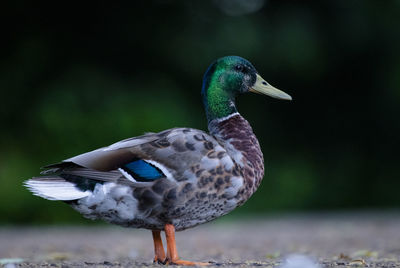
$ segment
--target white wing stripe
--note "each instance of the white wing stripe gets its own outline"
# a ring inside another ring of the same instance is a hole
[[[118,169],[122,174],[122,175],[130,181],[136,183],[138,182],[127,172],[121,168],[118,168]]]

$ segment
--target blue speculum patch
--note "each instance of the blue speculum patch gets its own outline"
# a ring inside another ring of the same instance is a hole
[[[158,179],[164,177],[163,173],[156,167],[147,162],[143,160],[136,160],[134,161],[124,165],[123,168],[126,171],[131,175],[137,180],[141,181],[152,180]]]

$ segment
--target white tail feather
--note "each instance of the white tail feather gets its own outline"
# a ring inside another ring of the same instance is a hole
[[[24,182],[24,184],[34,195],[50,200],[62,200],[64,201],[80,199],[88,196],[92,193],[88,190],[82,191],[76,187],[73,183],[63,180],[65,179],[54,177],[56,178],[45,178],[47,179],[39,178],[33,178]]]

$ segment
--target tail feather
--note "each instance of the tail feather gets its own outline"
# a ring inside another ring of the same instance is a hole
[[[64,201],[80,199],[88,196],[92,193],[89,190],[83,191],[76,187],[76,184],[67,181],[60,177],[35,177],[24,182],[24,186],[28,188],[34,195],[50,200],[60,200]]]

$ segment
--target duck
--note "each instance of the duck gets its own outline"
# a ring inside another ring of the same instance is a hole
[[[191,128],[173,128],[157,133],[149,133],[117,142],[109,146],[90,151],[44,167],[40,175],[25,181],[24,185],[35,195],[48,200],[63,201],[87,218],[94,220],[98,219],[128,228],[142,228],[151,230],[154,244],[154,262],[161,264],[182,265],[186,266],[211,264],[208,262],[196,262],[179,259],[175,238],[175,233],[216,219],[232,211],[246,202],[258,188],[264,176],[264,159],[259,143],[248,121],[238,113],[235,102],[237,96],[250,92],[257,93],[284,100],[292,100],[291,96],[269,84],[258,73],[254,66],[247,60],[238,56],[225,56],[214,61],[208,68],[203,77],[201,96],[208,124],[208,132]],[[165,232],[166,251],[165,253],[161,232]]]

